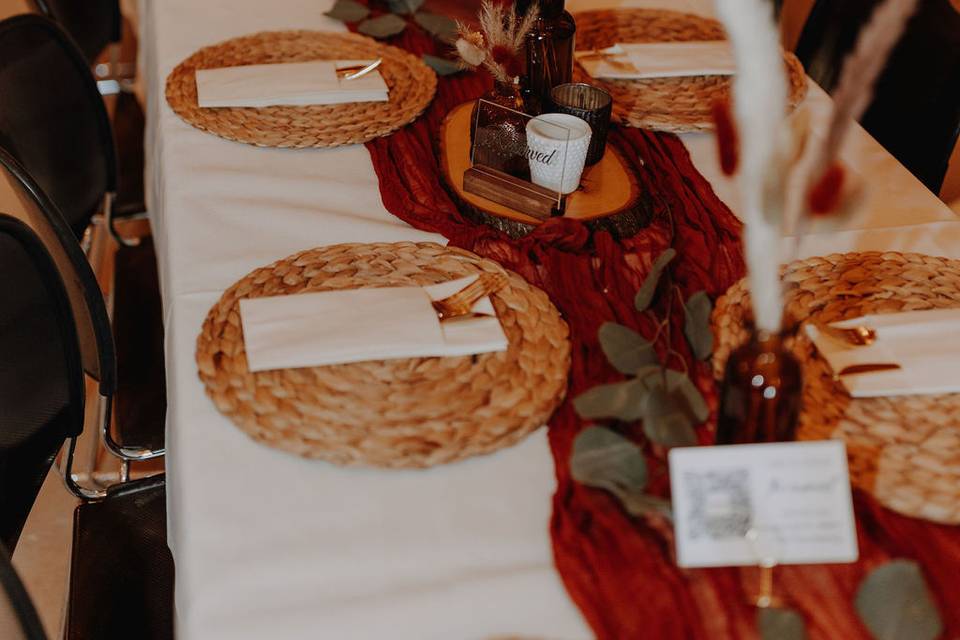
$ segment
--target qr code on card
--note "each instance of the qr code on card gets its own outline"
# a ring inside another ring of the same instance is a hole
[[[745,467],[721,471],[684,472],[684,488],[690,509],[688,520],[691,539],[707,538],[713,540],[745,536],[750,528],[752,519],[749,471]]]

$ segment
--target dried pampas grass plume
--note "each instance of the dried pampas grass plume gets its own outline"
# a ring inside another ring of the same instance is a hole
[[[532,5],[524,17],[519,18],[513,5],[506,7],[488,0],[483,0],[478,18],[480,28],[479,32],[474,31],[467,25],[458,22],[458,39],[455,44],[458,53],[463,63],[472,68],[483,66],[499,81],[509,83],[515,81],[522,71],[522,58],[525,39],[539,16],[539,11],[537,5]]]

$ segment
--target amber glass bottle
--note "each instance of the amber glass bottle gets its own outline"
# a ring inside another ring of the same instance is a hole
[[[526,68],[524,80],[524,90],[537,99],[540,105],[545,108],[548,104],[550,90],[557,85],[570,82],[572,78],[574,44],[576,27],[573,17],[564,9],[564,0],[541,0],[537,3],[541,14],[526,40]],[[534,0],[516,0],[517,14],[524,15]]]
[[[721,402],[717,434],[717,444],[738,444],[794,440],[802,397],[802,379],[801,368],[797,360],[783,343],[787,335],[753,330],[748,342],[731,353],[727,363],[721,393]]]

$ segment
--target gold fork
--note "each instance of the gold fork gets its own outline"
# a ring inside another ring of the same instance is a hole
[[[496,274],[482,273],[476,280],[459,291],[447,297],[431,302],[441,321],[456,317],[472,314],[472,307],[477,301],[502,289],[507,283],[507,275],[500,273]]]
[[[817,330],[854,346],[868,346],[875,342],[877,337],[876,330],[870,327],[864,326],[857,326],[845,328],[835,327],[829,325],[825,323],[815,322],[814,324]]]

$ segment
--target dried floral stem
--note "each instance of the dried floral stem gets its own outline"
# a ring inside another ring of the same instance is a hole
[[[521,58],[526,37],[540,15],[536,5],[532,5],[524,17],[518,17],[512,2],[508,7],[488,0],[483,0],[478,18],[480,28],[479,32],[474,31],[467,25],[458,22],[458,38],[456,48],[463,64],[469,68],[484,67],[500,82],[508,83],[515,82],[520,74],[522,63]]]
[[[798,172],[798,181],[803,189],[803,197],[796,202],[797,210],[791,214],[794,237],[793,258],[799,258],[801,240],[808,231],[812,213],[824,213],[823,209],[851,214],[862,195],[862,189],[851,181],[849,173],[843,171],[838,159],[840,149],[853,124],[860,118],[872,99],[875,84],[910,17],[916,9],[917,0],[886,0],[874,10],[868,23],[861,31],[851,53],[845,59],[837,86],[833,96],[833,108],[825,137],[810,146],[807,157]],[[844,215],[834,215],[834,225],[843,221]]]
[[[782,125],[787,103],[787,90],[778,33],[773,17],[771,3],[761,0],[716,0],[717,11],[732,42],[738,71],[734,83],[734,113],[740,138],[740,189],[744,204],[745,250],[756,325],[761,330],[775,331],[779,329],[783,310],[782,292],[777,266],[780,262],[780,240],[785,199],[785,171],[788,161],[784,153]]]

